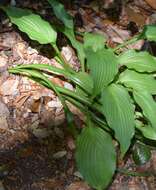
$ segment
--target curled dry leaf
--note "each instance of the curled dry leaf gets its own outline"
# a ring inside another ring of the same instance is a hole
[[[40,99],[38,100],[33,100],[32,105],[31,103],[31,108],[30,108],[33,113],[40,113],[41,107],[41,100]]]

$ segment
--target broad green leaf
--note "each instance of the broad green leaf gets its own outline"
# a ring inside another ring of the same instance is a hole
[[[140,131],[141,131],[142,135],[146,138],[153,140],[156,140],[156,131],[149,125],[145,125],[141,122],[137,120],[136,119],[136,123],[135,127]]]
[[[90,71],[90,75],[92,76],[94,83],[94,96],[98,95],[101,91],[103,89],[111,82],[112,82],[114,78],[118,71],[118,67],[116,58],[114,54],[110,50],[102,49],[95,52],[91,51],[87,51],[87,56],[86,54],[87,60],[87,66],[88,66]]]
[[[146,25],[143,30],[143,31],[139,37],[139,38],[143,39],[147,39],[149,41],[156,41],[156,25]]]
[[[77,140],[76,159],[78,168],[80,172],[86,181],[94,188],[98,190],[101,190],[107,187],[107,186],[111,180],[113,175],[115,171],[116,163],[116,157],[115,150],[113,145],[112,140],[108,133],[107,133],[101,129],[102,128],[92,126],[88,126],[82,130],[82,132],[79,136]]]
[[[4,10],[7,14],[11,21],[13,23],[18,26],[19,29],[23,32],[27,34],[32,40],[36,40],[37,41],[41,44],[55,43],[56,42],[57,34],[50,24],[44,20],[38,15],[32,13],[30,10],[18,8],[12,7],[5,7]]]
[[[143,72],[152,72],[156,71],[156,59],[151,55],[147,52],[137,52],[134,50],[128,50],[128,51],[123,53],[123,54],[120,55],[118,60],[120,65],[125,65],[129,68],[131,69],[135,69],[136,71]]]
[[[131,88],[134,90],[141,91],[147,91],[152,94],[156,94],[156,81],[152,75],[146,74],[137,73],[137,72],[131,70],[127,70],[122,73],[121,74],[119,78],[118,82],[123,83],[126,87]]]
[[[156,103],[151,95],[152,94],[147,93],[149,92],[139,91],[140,92],[135,91],[133,92],[134,98],[136,102],[141,108],[144,115],[149,121],[154,129],[156,130]]]
[[[134,134],[134,128],[135,124],[134,117],[134,108],[129,95],[126,89],[120,85],[112,84],[103,90],[102,93],[101,101],[102,105],[103,105],[102,110],[103,113],[106,118],[108,124],[115,132],[115,136],[118,141],[119,141],[121,150],[122,156],[125,154],[129,147],[131,142],[131,140]]]
[[[85,91],[89,93],[90,94],[94,93],[93,92],[93,81],[89,74],[88,74],[84,72],[79,72],[71,77],[73,78],[71,79],[75,80],[75,84],[76,82],[79,86],[80,87]]]
[[[151,152],[149,148],[145,145],[138,142],[137,144],[136,142],[135,148],[134,146],[132,157],[133,155],[133,159],[135,163],[135,164],[140,165],[144,164],[149,161],[149,160],[151,157]]]
[[[55,14],[57,18],[61,20],[67,28],[69,28],[73,29],[74,27],[73,19],[71,15],[67,13],[67,11],[65,9],[63,4],[58,1],[60,0],[47,0],[50,4],[52,7]]]
[[[90,48],[88,49],[92,49],[95,53],[97,50],[100,50],[104,48],[104,44],[106,41],[106,39],[103,35],[99,34],[95,33],[97,34],[91,33],[85,33],[84,38],[84,48],[86,49]]]

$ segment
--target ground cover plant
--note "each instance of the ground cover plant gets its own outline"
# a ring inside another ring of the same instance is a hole
[[[155,100],[156,88],[155,71],[156,73],[156,58],[145,51],[128,50],[120,51],[122,47],[142,39],[150,41],[156,41],[156,26],[152,25],[145,26],[141,33],[129,40],[113,49],[107,46],[105,37],[99,34],[88,33],[80,34],[83,38],[83,43],[76,40],[73,19],[65,10],[63,5],[59,1],[53,0],[47,0],[51,6],[54,13],[60,21],[57,25],[52,25],[30,10],[13,7],[1,7],[2,10],[6,12],[12,23],[16,25],[20,30],[28,35],[30,39],[37,41],[41,44],[51,44],[56,53],[55,57],[63,68],[57,68],[53,66],[44,64],[19,65],[13,68],[9,68],[10,73],[26,75],[33,80],[54,91],[60,99],[63,105],[69,127],[75,136],[76,144],[76,154],[75,156],[78,169],[86,181],[95,189],[101,190],[107,187],[116,171],[117,155],[119,151],[119,157],[123,159],[128,150],[133,146],[133,157],[136,164],[143,164],[150,159],[150,152],[149,145],[154,145],[156,138],[156,104]],[[57,45],[57,33],[58,31],[63,33],[69,40],[70,43],[76,51],[81,64],[81,68],[79,72],[74,71],[62,56]],[[74,122],[73,115],[69,110],[67,102],[70,102],[83,112],[85,116],[85,127],[80,131],[75,127]],[[50,75],[62,76],[71,82],[76,87],[74,91],[58,86],[49,79]]]

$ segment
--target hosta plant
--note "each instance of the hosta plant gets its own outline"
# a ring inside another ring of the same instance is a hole
[[[156,82],[155,78],[156,70],[156,58],[146,51],[126,50],[122,51],[123,47],[142,39],[150,41],[156,41],[156,26],[152,25],[145,26],[142,32],[138,35],[113,49],[108,47],[106,41],[105,37],[99,34],[87,33],[82,34],[83,39],[83,43],[76,40],[73,19],[65,10],[63,5],[59,2],[55,0],[47,0],[52,8],[53,12],[60,22],[54,25],[55,29],[52,25],[30,10],[13,7],[0,7],[8,16],[13,24],[17,26],[19,30],[27,34],[31,40],[35,40],[41,44],[50,44],[56,52],[55,58],[62,65],[62,69],[46,64],[19,65],[8,69],[10,73],[26,75],[33,80],[54,91],[62,102],[68,123],[75,135],[76,141],[76,161],[78,169],[89,185],[98,190],[104,189],[109,185],[116,170],[117,155],[116,152],[118,150],[120,159],[123,159],[132,144],[134,161],[138,164],[143,164],[150,159],[150,152],[146,143],[153,142],[156,140],[156,104],[155,100],[156,88]],[[57,31],[61,32],[68,38],[70,43],[76,51],[82,68],[77,72],[73,70],[65,59],[63,58],[57,45]],[[73,116],[68,107],[67,101],[71,103],[79,109],[85,116],[84,127],[80,132],[72,123],[74,123]],[[49,79],[49,75],[62,76],[74,85],[74,91],[58,86]]]

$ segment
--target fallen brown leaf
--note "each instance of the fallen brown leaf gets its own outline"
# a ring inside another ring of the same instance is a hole
[[[154,9],[156,9],[156,0],[144,0]]]

